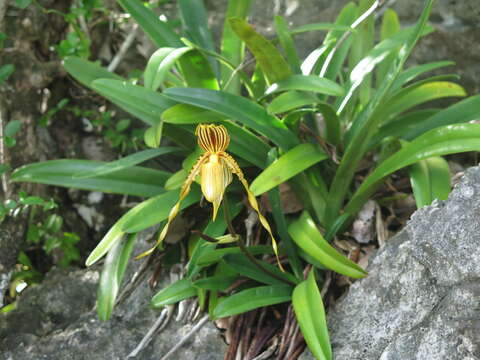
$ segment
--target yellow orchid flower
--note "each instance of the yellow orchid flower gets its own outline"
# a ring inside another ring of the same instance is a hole
[[[232,182],[232,173],[236,175],[245,188],[249,202],[253,209],[257,212],[260,222],[270,235],[273,249],[278,261],[278,251],[276,242],[266,218],[259,212],[259,206],[255,197],[251,191],[242,171],[237,163],[232,156],[225,152],[230,142],[230,138],[226,129],[223,125],[203,124],[199,124],[196,129],[195,134],[198,138],[198,144],[204,152],[196,161],[181,188],[178,202],[172,208],[168,217],[167,223],[162,230],[155,246],[147,251],[137,256],[137,259],[150,254],[165,238],[170,224],[179,212],[181,201],[188,195],[192,183],[199,174],[201,181],[201,189],[203,194],[206,199],[213,204],[213,213],[212,217],[214,221],[225,192],[226,187]]]

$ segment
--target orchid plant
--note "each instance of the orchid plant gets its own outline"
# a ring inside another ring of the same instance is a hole
[[[415,44],[434,29],[426,24],[434,1],[426,0],[424,9],[415,25],[402,28],[394,11],[388,8],[382,15],[379,37],[375,35],[375,14],[384,1],[366,0],[346,4],[334,23],[309,24],[292,29],[282,17],[275,17],[276,39],[266,39],[247,22],[251,0],[229,0],[221,45],[215,46],[202,0],[178,0],[184,35],[180,35],[138,0],[117,0],[158,47],[147,62],[141,83],[134,83],[92,62],[77,58],[66,58],[64,68],[77,80],[147,124],[145,142],[150,148],[110,163],[65,159],[27,165],[14,173],[12,179],[143,197],[148,198],[121,216],[86,260],[88,267],[107,255],[98,296],[97,310],[101,320],[107,320],[112,313],[128,259],[132,254],[136,233],[165,221],[156,245],[140,256],[156,256],[173,220],[181,211],[198,203],[202,196],[213,204],[213,217],[205,223],[200,220],[194,225],[198,232],[189,237],[189,261],[182,279],[157,293],[152,300],[152,306],[160,307],[197,296],[213,319],[241,314],[260,307],[290,302],[307,345],[317,359],[331,359],[332,355],[320,288],[326,285],[325,268],[355,279],[366,276],[366,271],[335,249],[329,241],[345,231],[367,200],[373,196],[388,176],[407,167],[418,206],[428,205],[435,198],[444,199],[450,191],[448,165],[441,155],[480,150],[480,124],[468,123],[480,117],[480,95],[468,97],[445,109],[416,107],[444,97],[466,97],[464,89],[454,82],[456,75],[440,75],[418,80],[419,75],[453,64],[447,60],[405,68],[405,63]],[[232,174],[237,176],[263,228],[267,230],[271,245],[215,242],[234,231],[232,226],[244,205],[240,202],[225,204],[226,199],[240,196]],[[322,44],[302,60],[295,49],[294,35],[307,31],[327,31]],[[183,165],[174,173],[138,166],[149,159],[179,154],[184,157]],[[287,216],[282,210],[279,186],[287,181],[303,205],[302,212]],[[256,199],[261,194],[270,200],[271,216],[261,209]],[[245,69],[246,47],[256,60],[253,73]],[[225,213],[231,212],[233,220],[220,216],[223,198]],[[284,271],[270,264],[276,258]],[[368,163],[368,172],[361,169],[360,162]],[[247,280],[242,286],[236,286],[239,278]],[[245,179],[254,178],[250,186]],[[200,189],[195,181],[199,175]]]

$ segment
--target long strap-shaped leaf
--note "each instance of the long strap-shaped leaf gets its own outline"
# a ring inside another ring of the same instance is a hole
[[[328,158],[327,154],[320,148],[310,143],[305,143],[296,146],[283,155],[277,160],[267,167],[252,183],[250,188],[254,195],[257,196],[288,180],[304,170],[317,163]]]
[[[166,23],[161,21],[157,15],[151,10],[146,7],[142,1],[134,0],[116,0],[126,11],[130,13],[140,26],[158,47],[168,47],[166,46],[176,47],[183,46],[180,38]]]
[[[415,200],[418,208],[429,205],[436,199],[443,200],[447,199],[451,189],[450,178],[451,178],[448,163],[443,157],[432,157],[420,161],[412,165],[409,170],[410,179]]]
[[[292,34],[289,30],[288,22],[281,16],[277,15],[274,19],[274,22],[279,41],[282,46],[286,56],[288,62],[293,73],[299,74],[301,73],[300,64],[300,59],[297,52],[293,38]]]
[[[189,279],[183,278],[171,284],[165,288],[156,293],[151,300],[151,305],[154,307],[159,307],[176,303],[184,299],[197,295],[198,289],[193,285]]]
[[[221,55],[236,67],[238,67],[243,60],[245,48],[244,42],[236,36],[228,20],[230,18],[234,18],[245,19],[248,14],[252,0],[229,0],[223,31],[221,47]],[[223,90],[238,95],[240,94],[240,79],[233,69],[223,66],[221,69],[221,82]]]
[[[104,256],[114,245],[120,241],[126,232],[137,232],[162,221],[167,218],[171,207],[175,204],[178,198],[178,191],[170,191],[147,200],[134,207],[121,217],[110,229],[100,242],[90,254],[86,261],[86,266],[92,265]],[[189,195],[181,204],[181,209],[199,201],[200,195],[200,191],[198,187],[194,187]]]
[[[118,293],[128,262],[131,253],[136,239],[136,234],[131,234],[130,236],[117,244],[110,249],[106,258],[101,275],[97,295],[97,310],[100,320],[107,321],[110,317],[113,310]]]
[[[164,192],[163,185],[170,175],[170,173],[137,166],[127,169],[123,169],[107,174],[96,175],[88,178],[75,178],[71,175],[79,173],[90,173],[96,169],[103,166],[108,163],[103,162],[75,159],[61,159],[29,164],[21,167],[15,170],[11,177],[11,181],[22,182],[30,182],[95,191],[100,191],[108,193],[116,193],[139,196],[153,196]]]
[[[339,85],[331,80],[325,78],[321,78],[315,75],[291,75],[272,84],[266,91],[266,95],[281,91],[292,90],[296,90],[309,91],[317,93],[335,96],[340,96],[344,95],[344,89]]]
[[[352,215],[357,212],[377,187],[379,182],[387,176],[400,169],[416,162],[430,157],[470,151],[480,151],[480,124],[457,124],[431,130],[414,140],[399,151],[384,161],[368,176],[357,190],[345,209],[346,212]]]
[[[231,27],[238,37],[243,40],[254,56],[263,73],[270,84],[278,81],[291,75],[292,73],[288,64],[274,45],[268,40],[253,29],[244,19],[232,18],[229,21]]]
[[[173,100],[211,110],[217,112],[240,122],[270,139],[273,142],[284,150],[288,150],[299,143],[298,138],[277,118],[267,113],[263,107],[245,98],[221,91],[217,91],[206,89],[182,88],[172,88],[165,90],[163,94]]]
[[[332,357],[332,352],[328,332],[325,311],[320,292],[315,281],[314,270],[311,270],[307,279],[295,287],[292,296],[292,302],[296,317],[305,340],[310,350],[317,360],[330,360]]]
[[[261,307],[267,306],[289,301],[291,297],[292,288],[287,285],[267,285],[248,289],[239,292],[226,298],[221,300],[213,312],[213,318],[216,319],[239,314]]]
[[[108,79],[121,80],[126,80],[116,74],[109,71],[105,68],[95,63],[91,62],[87,60],[76,57],[68,57],[63,61],[63,65],[67,72],[82,84],[88,87],[91,87],[91,83],[95,80],[102,78]]]
[[[212,34],[208,26],[208,19],[203,0],[178,0],[182,23],[186,33],[191,40],[203,48],[213,52],[215,51],[215,47]],[[211,58],[210,57],[209,61],[216,74],[218,73],[218,63]]]
[[[358,118],[357,121],[361,121],[362,125],[353,138],[346,150],[335,176],[330,189],[328,204],[329,204],[329,210],[326,214],[326,226],[330,228],[338,214],[359,163],[368,148],[369,143],[377,128],[382,119],[382,115],[377,113],[378,108],[388,93],[393,83],[399,74],[407,58],[423,31],[433,4],[433,0],[427,0],[425,8],[417,24],[407,40],[399,51],[397,60],[393,63],[391,71],[392,76],[379,88],[363,113],[363,118]]]
[[[313,220],[307,211],[304,211],[298,219],[290,224],[288,231],[295,243],[311,257],[329,269],[333,270],[344,275],[354,278],[363,278],[367,273],[361,267],[341,254],[326,241],[316,226]]]
[[[156,125],[160,120],[161,113],[175,104],[175,102],[159,93],[137,85],[134,85],[124,81],[109,79],[99,79],[92,82],[92,88],[111,101],[150,125]]]
[[[149,149],[145,150],[129,155],[118,160],[106,163],[99,166],[95,168],[90,171],[82,171],[72,175],[73,178],[81,179],[90,178],[97,176],[105,175],[113,172],[126,169],[146,161],[155,157],[175,152],[181,150],[180,148],[172,147],[164,147],[156,149]]]

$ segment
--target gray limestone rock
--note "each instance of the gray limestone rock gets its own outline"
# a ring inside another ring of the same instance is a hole
[[[137,346],[160,314],[160,310],[150,308],[149,302],[154,292],[169,284],[169,280],[163,280],[153,292],[145,281],[123,302],[116,307],[109,322],[100,322],[94,309],[99,273],[98,268],[93,270],[79,270],[67,272],[62,270],[51,271],[42,284],[27,290],[18,305],[17,309],[0,318],[0,360],[124,360]],[[223,359],[226,346],[214,324],[207,323],[172,358],[180,360],[218,360]],[[158,360],[170,350],[195,325],[181,321],[177,322],[174,317],[162,332],[154,336],[149,345],[134,358],[142,360]],[[130,267],[138,267],[138,262],[133,262]],[[131,268],[127,277],[133,275]]]
[[[339,301],[329,315],[329,328],[335,359],[340,360],[407,360],[480,359],[480,253],[478,249],[480,242],[480,166],[469,170],[446,201],[437,202],[416,212],[406,228],[389,241],[384,248],[379,251],[370,264],[368,277],[354,283],[346,296]]]

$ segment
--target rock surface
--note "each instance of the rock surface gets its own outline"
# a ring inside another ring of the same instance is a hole
[[[95,270],[78,270],[69,272],[55,270],[50,272],[42,284],[27,290],[16,309],[0,320],[0,360],[124,360],[136,347],[160,314],[159,310],[150,309],[149,302],[153,293],[144,281],[125,301],[115,308],[112,318],[107,322],[100,322],[94,308],[99,272]],[[180,360],[221,360],[226,348],[218,330],[211,323],[207,323],[201,330],[178,351],[172,358]],[[194,325],[175,321],[174,317],[165,329],[154,337],[150,344],[133,359],[157,360],[164,356]],[[159,287],[165,286],[169,281],[164,281]]]
[[[399,360],[428,359],[471,360],[480,358],[480,253],[478,249],[480,242],[480,166],[469,170],[447,200],[422,208],[415,213],[405,229],[388,241],[385,247],[379,251],[369,265],[369,276],[353,284],[348,292],[329,314],[330,335],[336,360]]]

